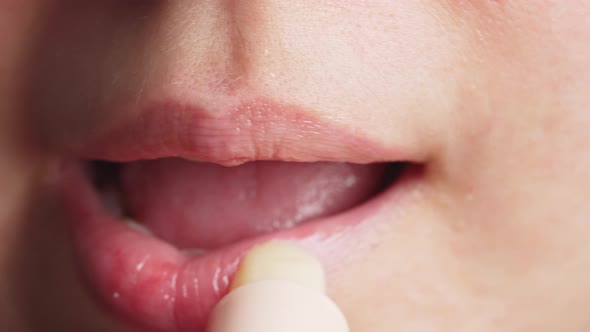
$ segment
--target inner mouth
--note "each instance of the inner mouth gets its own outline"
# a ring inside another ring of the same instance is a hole
[[[410,164],[405,162],[362,164],[331,162],[304,163],[275,161],[256,161],[233,167],[222,166],[210,163],[195,162],[178,158],[167,158],[154,160],[122,163],[90,161],[94,183],[106,209],[116,217],[129,221],[130,225],[164,240],[181,249],[210,250],[252,237],[313,222],[352,209],[373,198],[394,185]]]

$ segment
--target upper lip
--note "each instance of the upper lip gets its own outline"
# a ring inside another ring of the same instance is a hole
[[[225,111],[214,111],[197,105],[185,104],[175,101],[159,102],[148,106],[135,115],[93,135],[91,139],[76,146],[76,153],[85,158],[122,162],[169,157],[176,157],[231,166],[255,160],[275,160],[305,162],[322,161],[344,161],[358,163],[365,163],[406,160],[412,159],[408,152],[400,147],[387,146],[369,139],[367,135],[355,130],[346,130],[343,125],[338,125],[333,117],[322,116],[299,107],[259,99],[244,103]]]

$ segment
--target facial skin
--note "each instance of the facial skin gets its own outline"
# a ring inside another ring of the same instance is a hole
[[[347,259],[344,268],[330,274],[331,295],[345,311],[354,331],[511,331],[586,331],[590,329],[590,223],[590,204],[586,201],[590,183],[590,93],[590,1],[439,1],[309,1],[66,1],[0,0],[0,166],[0,331],[116,331],[125,329],[97,308],[76,273],[64,222],[50,185],[52,161],[76,149],[78,143],[139,112],[136,105],[166,97],[182,96],[219,110],[253,93],[304,107],[387,146],[403,146],[426,170],[415,193],[379,214],[379,228],[370,247],[358,247],[358,255]]]

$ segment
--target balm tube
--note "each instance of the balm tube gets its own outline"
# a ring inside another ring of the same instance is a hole
[[[283,243],[272,242],[255,248],[245,256],[234,279],[231,292],[218,303],[209,320],[207,332],[349,332],[349,328],[344,316],[335,303],[325,295],[325,280],[323,268],[317,260],[301,250]]]

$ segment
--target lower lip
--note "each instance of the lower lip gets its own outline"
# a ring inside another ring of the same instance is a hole
[[[365,203],[344,213],[303,224],[295,228],[252,238],[212,251],[200,256],[190,256],[159,239],[132,229],[106,211],[84,170],[82,162],[70,162],[63,170],[61,187],[64,199],[64,207],[71,221],[74,244],[82,270],[97,298],[109,311],[126,321],[145,329],[157,331],[201,331],[205,328],[208,315],[217,302],[228,292],[229,285],[243,255],[252,246],[273,240],[279,240],[291,242],[310,251],[319,258],[329,271],[337,271],[339,266],[346,264],[346,258],[375,240],[375,222],[369,222],[386,206],[397,200],[407,189],[411,176],[404,175],[392,187]]]

